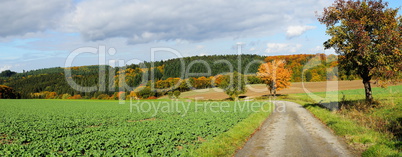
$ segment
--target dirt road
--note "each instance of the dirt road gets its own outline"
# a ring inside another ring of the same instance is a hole
[[[264,123],[259,131],[257,131],[241,150],[237,151],[236,157],[254,156],[259,157],[271,156],[275,157],[284,156],[303,156],[307,157],[314,156],[332,157],[339,156],[354,156],[347,147],[346,143],[336,136],[323,124],[310,113],[300,105],[292,102],[282,101],[272,101],[276,104],[276,109]]]

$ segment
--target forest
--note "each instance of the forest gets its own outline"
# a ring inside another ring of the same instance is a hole
[[[292,71],[291,81],[296,82],[305,81],[309,82],[331,80],[335,79],[346,80],[356,79],[356,75],[346,73],[341,69],[327,73],[327,69],[333,70],[338,64],[336,55],[314,54],[306,54],[275,56],[262,56],[256,55],[245,54],[241,55],[226,55],[196,56],[172,59],[164,61],[148,62],[137,64],[128,65],[124,67],[113,67],[105,65],[99,65],[72,67],[65,68],[59,67],[25,71],[18,73],[7,70],[0,73],[0,86],[8,87],[7,91],[12,92],[11,97],[16,98],[61,99],[124,99],[127,97],[134,97],[144,99],[152,99],[166,94],[170,91],[178,91],[182,92],[195,89],[199,89],[215,87],[219,86],[221,77],[226,73],[236,71],[245,75],[248,84],[258,84],[263,82],[255,75],[260,65],[265,62],[270,62],[274,60],[284,60],[286,64],[285,67]],[[96,87],[97,90],[87,91],[74,88],[65,80],[71,79],[78,85],[82,87]],[[66,78],[65,71],[67,70],[71,71],[71,78]],[[312,63],[313,66],[307,66]]]

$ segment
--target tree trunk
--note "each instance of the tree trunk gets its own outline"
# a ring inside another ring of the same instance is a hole
[[[235,101],[238,101],[239,100],[239,96],[237,95],[236,95],[233,97],[231,98]]]
[[[272,90],[273,88],[274,97],[276,97],[276,83],[277,82],[273,81],[273,85]]]
[[[365,90],[366,101],[371,102],[373,101],[371,86],[370,81],[372,79],[368,78],[363,78],[363,82]]]
[[[272,88],[269,86],[267,86],[267,90],[268,89],[270,93],[269,96],[273,95],[272,94]]]

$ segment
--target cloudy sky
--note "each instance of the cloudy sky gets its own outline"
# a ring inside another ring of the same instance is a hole
[[[99,54],[82,51],[96,49],[106,52],[106,61],[100,61],[107,64],[109,60],[119,60],[122,64],[165,59],[183,56],[223,54],[238,54],[237,45],[241,45],[241,52],[245,54],[274,55],[297,54],[334,53],[330,50],[323,50],[322,43],[330,37],[325,35],[325,27],[317,21],[316,13],[320,14],[324,7],[330,6],[334,0],[241,0],[237,1],[215,0],[192,0],[186,1],[170,0],[52,0],[1,0],[0,5],[0,71],[8,69],[19,72],[36,69],[52,67],[64,67],[69,56],[73,66],[100,64],[99,63]],[[400,0],[386,0],[392,8],[400,7],[402,3]],[[153,48],[169,48],[177,53],[159,51],[151,56]],[[73,57],[74,51],[78,54]]]

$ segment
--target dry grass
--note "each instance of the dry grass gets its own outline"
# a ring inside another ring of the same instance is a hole
[[[127,122],[138,122],[151,121],[157,120],[157,119],[153,117],[153,118],[146,119],[140,120],[127,120]]]
[[[0,134],[0,144],[12,144],[13,140],[9,139],[7,139],[7,135],[5,134]]]
[[[390,123],[388,120],[381,117],[378,117],[371,114],[371,113],[380,108],[385,107],[381,104],[377,103],[369,103],[362,100],[358,101],[342,101],[341,104],[341,108],[338,112],[339,114],[344,115],[344,116],[357,122],[359,125],[379,131],[384,133],[388,133],[388,131],[387,127]]]

